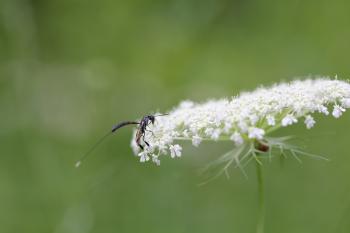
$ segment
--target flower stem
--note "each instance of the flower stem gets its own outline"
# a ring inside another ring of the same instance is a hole
[[[257,182],[258,186],[258,218],[257,222],[256,231],[258,233],[264,233],[264,227],[265,211],[264,192],[264,182],[263,178],[262,165],[258,162],[260,161],[256,161]]]

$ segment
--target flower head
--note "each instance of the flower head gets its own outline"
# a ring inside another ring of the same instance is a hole
[[[146,138],[152,149],[147,149],[139,154],[141,162],[147,162],[152,156],[152,160],[159,164],[158,157],[163,154],[170,154],[171,157],[180,157],[182,152],[182,147],[174,142],[180,140],[191,140],[193,145],[198,147],[203,140],[232,140],[236,146],[244,144],[247,145],[260,141],[265,141],[269,133],[281,127],[285,127],[297,123],[301,117],[309,130],[316,124],[312,114],[319,112],[328,115],[328,108],[333,107],[332,115],[336,118],[340,117],[350,105],[350,84],[344,81],[322,78],[324,79],[315,79],[299,80],[288,83],[281,83],[268,88],[259,88],[252,92],[245,92],[236,97],[229,99],[210,100],[204,103],[196,103],[189,101],[182,102],[179,106],[174,108],[167,116],[156,118],[154,125],[150,125],[149,129],[152,133],[146,132]],[[136,143],[132,143],[133,150],[137,151]],[[157,160],[153,159],[156,155]]]

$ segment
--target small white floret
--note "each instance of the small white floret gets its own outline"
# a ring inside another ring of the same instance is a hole
[[[200,144],[202,140],[202,138],[197,135],[196,135],[192,137],[192,142],[193,146],[198,147]]]
[[[211,137],[211,139],[216,140],[218,140],[220,136],[221,132],[221,130],[220,129],[216,129],[212,132]]]
[[[329,115],[329,113],[328,108],[324,106],[320,106],[318,110],[319,112],[324,114],[325,115]]]
[[[235,144],[235,145],[239,146],[237,145],[241,145],[245,142],[244,141],[240,133],[236,132],[232,134],[230,138]]]
[[[259,120],[259,117],[257,115],[253,114],[254,115],[249,115],[249,117],[251,125],[255,125]]]
[[[150,160],[150,158],[147,153],[148,152],[144,151],[138,154],[138,155],[140,158],[140,162],[142,163],[146,162]]]
[[[281,124],[284,128],[286,126],[291,125],[298,122],[297,117],[296,119],[293,115],[289,114],[283,118]]]
[[[160,166],[160,161],[158,157],[159,156],[157,156],[153,154],[152,155],[152,162],[156,164],[158,166]]]
[[[213,133],[214,129],[212,128],[206,128],[204,132],[205,132],[206,136],[211,136]]]
[[[170,150],[170,154],[171,158],[180,157],[181,157],[182,147],[180,145],[176,144],[177,145],[170,145],[169,150]]]
[[[275,124],[275,120],[274,116],[268,115],[266,118],[267,122],[269,126],[274,126]]]
[[[246,122],[242,121],[240,121],[239,123],[238,121],[238,126],[240,129],[242,133],[246,133],[248,130],[248,126]]]
[[[342,107],[346,108],[350,108],[350,98],[345,98],[341,100],[341,103]]]
[[[340,105],[335,105],[333,110],[332,114],[335,118],[339,118],[342,114],[344,111],[345,113],[345,109],[339,106]]]
[[[185,129],[182,133],[183,136],[185,137],[189,137],[189,133],[187,129]]]
[[[307,128],[307,129],[311,129],[314,125],[316,123],[314,119],[311,115],[307,115],[305,118],[305,121],[304,122]]]
[[[248,137],[251,139],[256,139],[261,140],[265,134],[265,131],[264,130],[259,128],[251,127],[250,129],[249,127],[248,133]]]

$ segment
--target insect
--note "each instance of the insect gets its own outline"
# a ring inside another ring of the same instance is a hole
[[[140,148],[142,150],[144,150],[144,146],[142,144],[142,140],[149,148],[150,144],[145,140],[145,135],[147,130],[153,134],[154,133],[146,128],[151,124],[154,124],[155,122],[156,117],[168,115],[169,114],[160,114],[158,115],[147,115],[143,117],[140,121],[141,122],[133,121],[124,121],[117,124],[112,127],[111,131],[110,131],[96,142],[82,157],[74,166],[79,167],[82,161],[89,155],[90,155],[93,150],[100,144],[105,140],[105,138],[114,133],[119,129],[125,126],[130,125],[139,125],[137,130],[135,139],[136,143]]]

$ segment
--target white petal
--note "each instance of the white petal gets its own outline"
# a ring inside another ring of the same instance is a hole
[[[337,105],[335,105],[333,110],[332,114],[335,118],[339,118],[343,113],[344,111],[345,113],[345,109]]]

